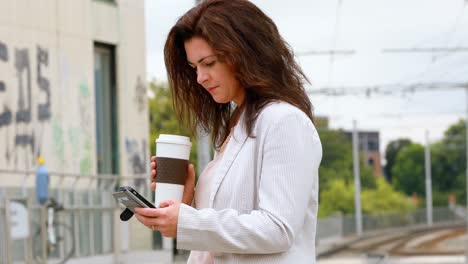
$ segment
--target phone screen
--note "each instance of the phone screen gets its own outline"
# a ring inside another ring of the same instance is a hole
[[[153,204],[148,201],[131,187],[125,186],[126,187],[121,187],[118,192],[113,193],[113,195],[117,201],[118,201],[123,204],[129,209],[133,212],[134,212],[134,208],[138,207],[151,208],[156,208]]]

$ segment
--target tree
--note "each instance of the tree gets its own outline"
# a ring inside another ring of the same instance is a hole
[[[323,153],[322,159],[319,171],[319,185],[321,191],[327,189],[330,182],[341,178],[347,184],[354,182],[353,167],[352,146],[351,142],[342,131],[325,129],[319,129],[319,133],[322,145]],[[360,163],[361,185],[363,189],[368,188],[373,188],[376,186],[374,174],[371,167],[364,163],[364,158],[360,157]]]
[[[391,171],[395,163],[397,155],[401,150],[403,148],[408,145],[412,144],[411,140],[402,138],[404,139],[399,139],[389,142],[389,143],[386,147],[385,151],[385,155],[386,163],[384,167],[384,174],[388,182],[392,182],[392,173]]]
[[[386,212],[390,212],[407,213],[415,208],[410,199],[403,194],[394,190],[391,185],[387,183],[384,179],[380,178],[376,182],[376,189],[365,189],[361,195],[362,212],[365,214],[380,214]],[[333,213],[337,212],[345,214],[354,214],[355,210],[354,205],[354,184],[347,184],[341,179],[337,180],[334,180],[330,183],[328,188],[322,192],[319,209],[319,217],[326,217]]]
[[[466,203],[466,145],[465,124],[464,120],[460,120],[449,127],[445,132],[442,140],[435,142],[430,145],[433,198],[433,206],[447,206],[449,194],[455,194],[458,203]],[[408,194],[416,193],[420,196],[425,195],[424,147],[416,144],[407,144],[406,139],[395,140],[393,145],[386,148],[394,151],[391,153],[396,153],[393,165],[391,165],[392,184],[396,189],[401,190]],[[386,153],[387,163],[390,161]]]
[[[343,179],[346,183],[350,183],[353,179],[352,172],[350,169],[350,164],[352,164],[352,158],[351,145],[349,141],[340,131],[334,130],[319,130],[323,153],[320,168],[320,181],[319,185],[322,190],[326,188],[331,181],[338,179]]]
[[[451,191],[464,186],[460,186],[461,182],[465,176],[465,158],[463,145],[455,144],[445,144],[441,142],[438,142],[431,145],[431,162],[433,187],[438,191]]]
[[[400,150],[396,158],[396,161],[392,169],[392,183],[396,190],[402,191],[408,195],[412,195],[414,192],[420,196],[424,195],[425,191],[424,156],[424,148],[422,145],[413,143],[404,147],[404,148]]]
[[[459,120],[458,122],[450,126],[445,132],[442,140],[431,145],[431,157],[432,181],[435,195],[434,196],[434,204],[446,206],[448,201],[448,194],[455,194],[458,202],[464,203],[466,199],[466,152],[465,148],[466,144],[465,125],[464,120]]]
[[[374,214],[388,212],[393,212],[406,213],[414,209],[415,207],[407,196],[400,192],[395,191],[390,184],[388,184],[384,179],[380,178],[377,181],[377,188],[372,190],[364,190],[361,197],[362,199],[362,209],[364,213]]]
[[[197,168],[197,142],[196,138],[187,127],[183,126],[178,120],[175,112],[173,106],[171,93],[167,83],[161,83],[151,82],[149,85],[149,89],[154,93],[153,97],[149,99],[149,108],[150,130],[151,150],[155,151],[155,141],[159,136],[161,134],[173,134],[191,137],[192,147],[190,157],[190,163],[194,164],[195,168]]]
[[[333,213],[338,212],[345,214],[354,214],[354,185],[350,184],[346,184],[343,179],[335,179],[329,183],[328,188],[322,191],[321,196],[319,200],[319,208],[318,217],[326,217]]]

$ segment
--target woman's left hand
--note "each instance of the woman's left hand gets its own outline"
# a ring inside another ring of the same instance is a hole
[[[135,208],[135,215],[138,220],[144,225],[153,230],[157,230],[161,232],[164,237],[177,237],[177,229],[179,210],[181,203],[175,200],[165,200],[160,203],[160,208]]]

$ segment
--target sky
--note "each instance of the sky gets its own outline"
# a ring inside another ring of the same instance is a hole
[[[316,116],[328,116],[330,128],[351,130],[355,119],[359,130],[380,131],[381,152],[389,141],[405,137],[424,144],[427,130],[431,142],[438,141],[449,126],[467,115],[468,99],[464,89],[459,88],[433,89],[414,92],[403,92],[404,88],[417,83],[443,83],[468,84],[468,6],[468,0],[287,0],[251,0],[275,21],[283,37],[295,52],[298,61],[311,83],[307,86]],[[180,16],[194,5],[195,0],[145,0],[147,65],[147,80],[167,81],[163,58],[163,47],[168,32]],[[399,53],[383,52],[383,49],[448,48],[459,47],[459,52],[415,53]],[[353,51],[352,55],[305,55],[309,52],[327,50]],[[357,87],[384,86],[387,93],[367,93],[361,88],[354,92]],[[338,87],[346,94],[333,95],[316,93],[323,88],[335,92]]]

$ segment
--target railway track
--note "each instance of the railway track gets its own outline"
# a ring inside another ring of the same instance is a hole
[[[426,227],[409,230],[400,230],[365,236],[344,244],[337,246],[319,254],[317,258],[325,258],[349,256],[360,256],[364,255],[373,256],[399,256],[442,255],[460,255],[465,253],[465,246],[468,240],[464,241],[463,238],[466,232],[466,227],[464,223],[453,225],[437,226],[430,228]]]

